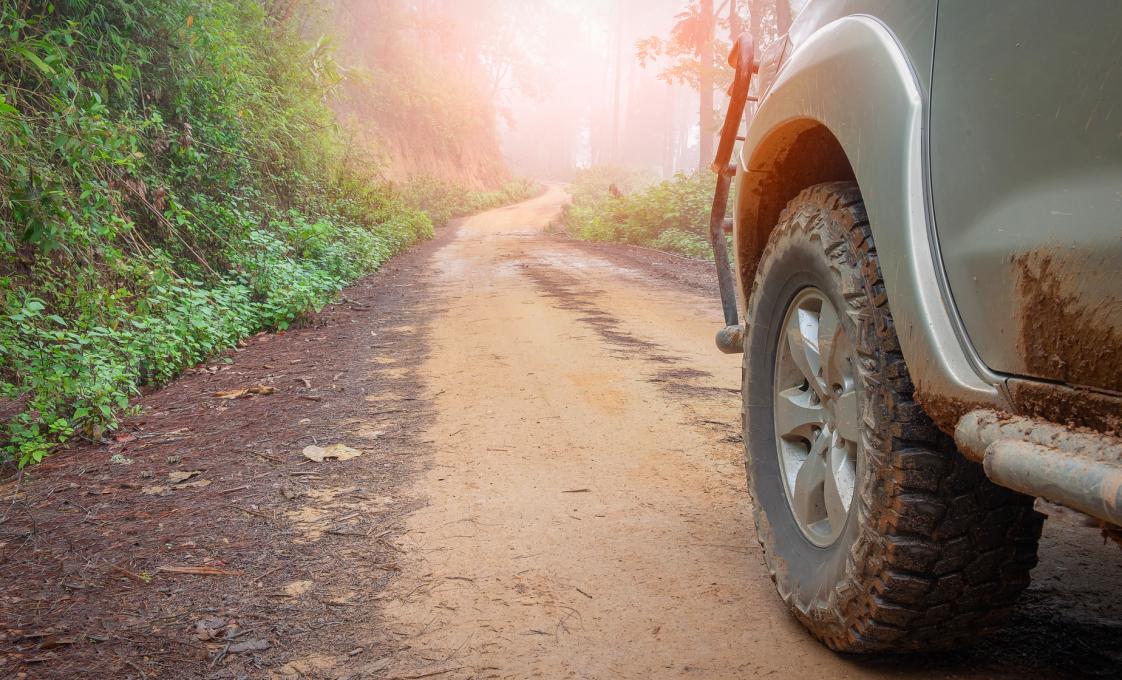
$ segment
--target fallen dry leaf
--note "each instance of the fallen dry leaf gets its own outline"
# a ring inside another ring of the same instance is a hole
[[[289,485],[281,486],[280,493],[286,500],[293,500],[305,495],[302,489]]]
[[[327,675],[337,665],[335,658],[320,654],[316,654],[304,658],[291,661],[287,663],[279,669],[280,677],[285,678],[321,677]]]
[[[243,642],[232,644],[226,649],[227,653],[233,654],[256,651],[262,651],[267,650],[270,646],[268,642],[264,640],[258,639],[256,640],[248,640]]]
[[[168,473],[168,480],[173,484],[179,484],[188,480],[202,473],[202,470],[185,471],[177,470]]]
[[[221,391],[214,393],[214,396],[221,399],[237,399],[255,395],[268,395],[272,394],[276,391],[273,386],[259,385],[252,387]]]
[[[348,592],[338,593],[333,597],[323,600],[325,604],[337,606],[350,606],[354,604],[353,600],[355,599],[356,593],[352,591],[346,591]]]
[[[197,481],[175,484],[171,487],[165,486],[148,486],[141,488],[141,493],[148,495],[152,495],[161,496],[169,494],[172,490],[179,490],[191,488],[202,488],[211,485],[211,480],[195,480]],[[198,472],[193,473],[198,475]]]
[[[38,646],[39,649],[44,650],[52,649],[57,647],[75,644],[78,640],[78,637],[49,637],[43,640]]]
[[[289,597],[298,597],[304,594],[313,586],[313,582],[309,580],[300,580],[287,584],[284,588],[285,594]]]
[[[196,638],[202,641],[206,641],[216,638],[227,627],[228,623],[226,619],[220,618],[210,618],[196,621],[195,626]]]
[[[326,447],[312,446],[305,447],[302,452],[305,457],[316,462],[322,462],[326,459],[335,459],[341,461],[352,459],[361,456],[363,452],[342,444],[333,444]]]

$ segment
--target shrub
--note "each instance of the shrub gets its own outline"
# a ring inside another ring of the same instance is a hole
[[[659,236],[649,243],[650,247],[699,259],[713,259],[712,247],[708,239],[697,235],[674,228],[670,228],[662,232]]]
[[[430,215],[434,224],[440,226],[457,217],[506,205],[528,199],[540,191],[541,187],[535,182],[525,179],[518,179],[507,182],[496,190],[470,190],[449,181],[428,177],[412,179],[404,188],[403,195],[407,204]]]
[[[672,179],[646,186],[632,173],[610,168],[593,168],[578,173],[570,188],[572,200],[563,213],[562,222],[567,232],[576,237],[589,240],[615,241],[648,246],[692,257],[713,259],[708,242],[708,228],[715,184],[715,178],[708,172],[675,175]],[[609,187],[614,184],[618,192],[612,192]]]

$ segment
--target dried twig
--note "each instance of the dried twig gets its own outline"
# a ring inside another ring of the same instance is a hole
[[[213,567],[199,566],[162,566],[157,569],[158,572],[193,575],[211,575],[234,576],[240,575],[241,572],[226,570]]]

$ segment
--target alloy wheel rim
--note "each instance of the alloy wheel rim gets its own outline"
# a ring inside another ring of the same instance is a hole
[[[827,547],[838,539],[845,527],[853,500],[861,451],[859,403],[855,374],[853,345],[832,302],[818,289],[811,287],[800,292],[789,306],[782,327],[776,359],[773,400],[776,448],[786,497],[794,518],[808,540],[820,547]]]

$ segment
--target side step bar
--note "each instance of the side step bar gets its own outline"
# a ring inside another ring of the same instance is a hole
[[[716,345],[724,354],[743,353],[743,330],[739,323],[734,279],[729,262],[725,225],[726,221],[725,214],[732,180],[736,172],[736,165],[728,165],[719,172],[710,221],[709,235],[714,257],[725,322],[725,327],[717,333]]]
[[[1122,441],[1105,435],[1074,431],[1059,425],[1025,418],[1008,416],[989,410],[977,410],[963,415],[955,428],[955,442],[966,457],[982,464],[988,477],[997,484],[1031,496],[1037,496],[1064,505],[1111,524],[1122,526]]]
[[[743,353],[744,328],[739,324],[735,284],[729,261],[726,234],[726,216],[728,199],[732,181],[738,168],[730,162],[743,118],[752,76],[758,68],[755,59],[754,41],[750,33],[745,32],[738,38],[729,57],[729,63],[735,70],[734,80],[729,90],[730,102],[725,118],[715,159],[712,168],[717,174],[717,184],[710,216],[709,234],[714,257],[724,316],[725,327],[717,333],[716,344],[721,351],[727,354]]]

